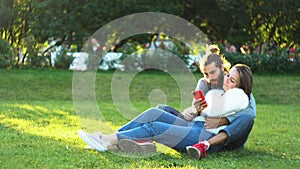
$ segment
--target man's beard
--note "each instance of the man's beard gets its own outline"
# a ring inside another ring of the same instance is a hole
[[[224,77],[223,72],[221,72],[218,78],[219,79],[215,79],[217,80],[217,84],[216,85],[212,85],[211,83],[211,88],[216,89],[223,89],[223,83]]]

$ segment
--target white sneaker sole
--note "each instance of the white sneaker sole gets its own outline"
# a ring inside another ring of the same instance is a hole
[[[98,143],[98,141],[94,139],[91,135],[87,133],[82,130],[78,130],[78,134],[83,141],[96,150],[100,152],[102,152],[107,151],[107,147],[104,146]]]
[[[196,148],[191,146],[187,146],[186,148],[187,154],[191,157],[196,159],[200,159],[201,152]]]

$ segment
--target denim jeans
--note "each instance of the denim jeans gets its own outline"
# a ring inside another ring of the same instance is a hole
[[[254,124],[254,116],[251,114],[243,114],[238,116],[232,121],[230,125],[220,131],[226,132],[226,133],[228,137],[225,143],[226,144],[220,144],[210,148],[208,152],[214,152],[224,150],[234,150],[238,149],[243,148],[246,142]],[[167,112],[173,114],[182,118],[182,114],[175,109],[167,105],[159,105],[156,107]],[[204,138],[202,137],[200,135],[200,138]],[[256,112],[256,110],[253,111]]]
[[[185,120],[177,116],[159,109],[155,108],[151,108],[141,114],[134,119],[129,122],[118,130],[117,135],[118,139],[124,139],[143,140],[147,139],[152,140],[165,145],[169,147],[173,148],[178,151],[184,152],[186,146],[192,145],[199,142],[199,141],[206,140],[216,135],[207,131],[204,126],[204,122],[200,121],[193,122]],[[241,115],[231,122],[232,123],[225,128],[226,129],[220,130],[227,133],[228,137],[225,144],[220,144],[212,147],[207,151],[212,152],[224,150],[234,150],[243,147],[253,126],[254,121],[252,116],[245,114],[246,115]]]
[[[178,151],[184,152],[186,146],[192,145],[199,142],[201,140],[206,140],[215,135],[204,129],[204,122],[195,122],[187,121],[179,117],[164,111],[160,109],[155,108],[151,108],[141,114],[134,119],[129,122],[118,130],[117,134],[118,140],[122,139],[145,140],[149,139],[165,145],[169,147],[173,148]]]
[[[254,124],[254,117],[250,115],[246,114],[244,114],[237,117],[225,128],[220,131],[221,132],[226,132],[228,137],[225,143],[226,144],[220,144],[210,148],[208,151],[210,152],[214,152],[224,150],[229,150],[227,151],[234,150],[235,150],[243,148],[246,142]]]
[[[170,106],[166,105],[158,105],[157,108],[163,110],[176,116],[180,117],[184,119],[183,114],[174,108]]]

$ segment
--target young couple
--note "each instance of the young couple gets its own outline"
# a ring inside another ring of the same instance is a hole
[[[92,135],[79,129],[79,136],[87,143],[95,149],[99,151],[106,151],[112,145],[118,145],[119,149],[125,151],[134,151],[138,152],[147,151],[152,152],[157,150],[152,141],[163,144],[176,150],[182,152],[187,152],[191,157],[199,159],[208,152],[212,152],[224,150],[235,150],[243,147],[252,129],[256,112],[256,106],[252,91],[253,80],[251,71],[248,66],[240,64],[234,66],[228,71],[224,66],[226,60],[217,54],[213,53],[207,56],[203,62],[200,62],[200,70],[205,76],[198,81],[196,89],[201,89],[208,99],[204,100],[194,100],[192,108],[188,108],[180,115],[171,113],[172,108],[165,106],[161,106],[157,108],[150,108],[120,128],[116,133],[105,135],[97,133]],[[194,116],[199,113],[201,116]],[[214,93],[217,89],[219,91]]]

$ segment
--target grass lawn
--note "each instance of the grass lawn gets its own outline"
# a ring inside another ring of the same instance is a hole
[[[121,156],[111,152],[99,153],[95,151],[84,150],[85,143],[78,137],[77,132],[84,125],[89,125],[84,118],[76,113],[72,98],[72,84],[73,72],[62,70],[0,70],[0,142],[0,168],[98,168],[102,169],[111,168],[230,168],[300,168],[300,139],[298,135],[300,130],[299,124],[300,120],[300,78],[299,74],[290,75],[286,74],[273,75],[263,74],[254,74],[255,85],[253,93],[257,103],[257,114],[254,127],[243,151],[212,153],[208,158],[200,160],[191,159],[184,153],[179,153],[162,145],[158,146],[159,155],[145,158],[133,158]],[[150,108],[149,95],[155,88],[164,91],[169,105],[180,108],[180,91],[174,79],[165,73],[154,72],[137,74],[130,85],[130,98],[132,105],[139,113]],[[105,125],[114,130],[126,123],[128,119],[119,114],[112,98],[111,91],[112,72],[98,72],[96,78],[96,101],[105,121]],[[197,80],[202,74],[194,74]],[[109,134],[109,130],[102,129]],[[160,102],[154,100],[153,103]]]

